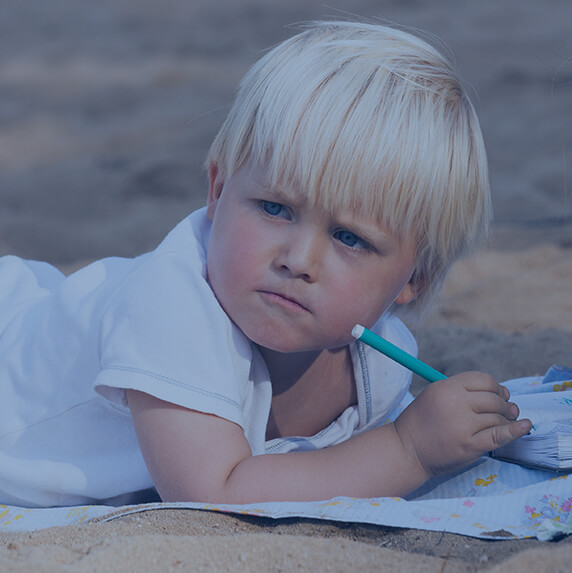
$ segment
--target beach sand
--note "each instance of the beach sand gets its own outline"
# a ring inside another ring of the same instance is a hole
[[[3,0],[0,31],[0,252],[50,261],[69,271],[104,255],[132,256],[153,248],[176,222],[204,202],[206,178],[202,165],[209,144],[231,102],[237,81],[266,48],[293,33],[288,25],[323,17],[380,18],[435,33],[450,47],[475,100],[488,148],[496,218],[491,242],[484,251],[455,265],[434,311],[415,329],[422,359],[449,375],[469,368],[487,371],[500,379],[543,373],[552,363],[572,364],[572,184],[570,173],[572,150],[572,6],[565,0],[483,0],[479,2],[338,0],[329,2],[262,0],[199,2],[176,0],[52,0],[48,5],[31,0]],[[292,519],[275,521],[188,510],[156,510],[111,521],[0,536],[0,571],[304,571],[569,571],[572,558],[572,536],[549,544],[533,540],[486,541],[458,535],[386,527]],[[418,392],[424,384],[416,378],[413,388]]]

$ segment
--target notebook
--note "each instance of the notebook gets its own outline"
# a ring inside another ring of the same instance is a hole
[[[511,401],[519,406],[521,418],[528,418],[534,423],[530,434],[492,452],[491,456],[525,465],[556,470],[572,470],[572,370],[561,366],[552,366],[544,377],[531,377],[512,380],[504,384],[511,393]]]

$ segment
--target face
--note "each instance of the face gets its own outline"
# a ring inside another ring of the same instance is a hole
[[[225,311],[246,336],[259,346],[279,352],[293,352],[338,348],[352,342],[351,331],[356,322],[370,328],[393,302],[401,304],[409,302],[415,296],[410,281],[414,268],[416,250],[413,240],[402,240],[378,225],[375,219],[344,212],[335,213],[309,204],[297,189],[289,187],[271,188],[267,185],[264,169],[245,166],[224,182],[220,179],[215,166],[211,166],[208,214],[213,223],[207,258],[208,278],[214,292]]]

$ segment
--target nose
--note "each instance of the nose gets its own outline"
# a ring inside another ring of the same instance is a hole
[[[292,277],[301,278],[308,282],[314,282],[319,277],[319,271],[325,256],[325,239],[315,232],[303,231],[298,228],[294,228],[284,238],[282,243],[279,247],[278,252],[274,260],[274,265],[279,271],[289,273]]]

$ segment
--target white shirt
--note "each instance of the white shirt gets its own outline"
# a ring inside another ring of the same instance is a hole
[[[66,278],[51,265],[12,257],[0,257],[0,383],[2,390],[0,405],[0,502],[14,505],[47,506],[92,503],[152,487],[152,482],[139,449],[125,397],[125,388],[135,389],[176,404],[231,420],[242,427],[254,454],[326,447],[385,421],[406,394],[411,374],[384,356],[357,343],[351,346],[359,404],[349,408],[333,423],[313,437],[264,441],[272,394],[268,371],[259,353],[223,311],[206,281],[206,252],[211,225],[203,208],[183,220],[154,251],[133,259],[110,258],[98,261]],[[416,341],[397,318],[385,317],[373,329],[410,353],[416,353]]]

